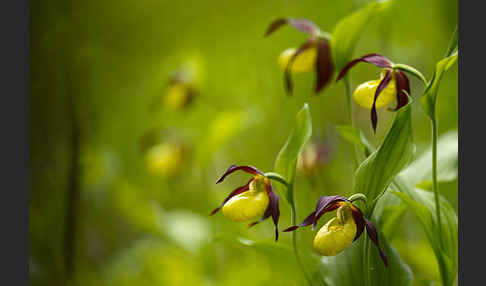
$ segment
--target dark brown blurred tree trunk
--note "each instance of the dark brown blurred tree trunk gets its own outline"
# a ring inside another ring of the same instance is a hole
[[[70,149],[71,151],[66,200],[65,228],[64,243],[65,267],[65,279],[66,285],[74,285],[76,280],[75,274],[77,237],[79,237],[78,230],[80,195],[80,154],[81,130],[78,111],[78,96],[80,89],[77,85],[79,81],[79,73],[76,58],[76,48],[80,46],[75,42],[79,40],[78,33],[78,26],[73,11],[74,1],[65,1],[65,15],[67,20],[67,24],[63,34],[64,48],[64,77],[65,95],[67,98],[67,109],[69,113],[70,133]]]

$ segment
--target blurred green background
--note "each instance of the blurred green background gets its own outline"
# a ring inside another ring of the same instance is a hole
[[[31,1],[30,104],[30,253],[29,268],[31,285],[66,285],[69,281],[76,285],[269,285],[303,285],[304,281],[290,250],[290,235],[283,232],[277,246],[273,241],[273,226],[269,219],[249,230],[244,223],[232,223],[219,214],[210,218],[209,214],[234,188],[247,182],[247,174],[236,174],[220,185],[214,183],[230,164],[250,164],[265,172],[272,171],[275,159],[293,126],[296,113],[305,102],[309,102],[313,121],[313,139],[323,144],[326,155],[313,173],[298,172],[295,186],[299,220],[312,211],[319,196],[333,194],[351,195],[353,171],[351,146],[337,135],[334,125],[346,124],[344,89],[342,83],[332,84],[317,96],[313,94],[314,73],[294,76],[294,97],[286,97],[283,87],[283,73],[277,63],[278,56],[286,48],[299,46],[306,36],[287,27],[268,38],[262,38],[267,25],[277,17],[303,17],[313,21],[325,31],[331,31],[337,21],[369,2],[363,0],[327,1],[55,1]],[[355,51],[355,56],[377,51],[394,61],[413,65],[430,78],[437,61],[442,58],[457,21],[457,0],[408,0],[394,2],[388,11],[369,25]],[[408,213],[397,235],[389,239],[413,270],[417,286],[423,279],[439,279],[435,259],[415,218]],[[457,66],[443,79],[438,108],[440,134],[457,128]],[[393,114],[385,110],[379,111],[380,121],[376,135],[372,135],[368,111],[353,105],[356,123],[373,143],[378,143],[391,125]],[[181,109],[167,101],[168,83],[177,70],[188,76],[186,87],[192,90],[192,101]],[[417,100],[413,109],[414,138],[419,155],[430,142],[430,126]],[[352,85],[378,78],[380,70],[368,65],[360,65],[351,72]],[[457,180],[440,185],[441,190],[457,210],[457,184]],[[311,250],[312,230],[300,230],[299,245],[304,252]],[[289,206],[281,199],[280,230],[290,225]],[[412,95],[415,99],[424,90],[420,82],[411,77]]]

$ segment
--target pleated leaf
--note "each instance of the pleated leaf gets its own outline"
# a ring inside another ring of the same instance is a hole
[[[335,64],[335,70],[339,71],[351,60],[354,49],[370,21],[375,17],[388,5],[390,1],[384,1],[380,2],[373,2],[361,9],[344,18],[338,22],[333,31],[332,34],[331,44],[333,57]]]
[[[280,151],[277,157],[274,170],[285,178],[287,182],[292,182],[294,178],[296,165],[298,157],[304,146],[308,141],[312,134],[312,127],[311,116],[308,104],[306,102],[301,110],[297,113],[296,120],[296,124],[292,132],[288,138],[285,144]],[[287,200],[289,200],[290,194],[286,193]],[[281,185],[276,187],[281,189]]]
[[[364,193],[368,197],[368,201],[373,202],[380,194],[384,192],[397,174],[409,163],[413,156],[415,148],[412,142],[411,108],[410,104],[397,111],[393,124],[387,134],[380,146],[364,161],[361,164],[356,171],[355,178],[354,193]]]

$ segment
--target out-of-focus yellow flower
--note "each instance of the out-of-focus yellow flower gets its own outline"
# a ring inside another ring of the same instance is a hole
[[[351,245],[358,229],[352,216],[351,209],[347,206],[341,206],[338,210],[338,216],[328,221],[319,231],[315,237],[313,243],[314,250],[321,255],[326,256],[332,256],[336,255]]]
[[[312,47],[305,50],[296,57],[291,66],[290,72],[293,74],[297,74],[311,71],[315,68],[315,64],[317,56],[317,50],[315,46]],[[289,48],[281,53],[279,57],[279,63],[280,67],[284,70],[286,69],[289,62],[293,55],[297,52],[297,48]]]
[[[181,165],[183,157],[183,152],[182,147],[177,145],[173,143],[166,142],[166,143],[159,144],[152,147],[147,151],[146,156],[146,162],[147,168],[150,173],[158,175],[166,176],[170,176],[175,174],[179,169]]]
[[[268,27],[265,36],[270,35],[284,25],[289,25],[299,31],[307,34],[309,38],[297,48],[291,48],[287,49],[280,54],[278,61],[280,66],[284,71],[285,87],[288,94],[291,94],[293,89],[291,74],[295,74],[313,71],[316,73],[316,78],[314,90],[317,95],[329,82],[334,71],[333,61],[331,57],[330,37],[328,33],[322,32],[317,25],[307,19],[285,18],[280,18],[273,21]]]
[[[365,82],[358,86],[353,93],[353,97],[356,103],[365,108],[370,109],[372,108],[375,94],[378,86],[382,79]],[[389,83],[385,89],[383,89],[377,98],[375,104],[376,108],[381,108],[386,106],[392,102],[396,97],[396,86],[395,81],[393,78]]]
[[[237,222],[248,221],[256,219],[260,216],[262,216],[260,220],[249,224],[249,227],[253,226],[266,219],[272,217],[275,227],[275,240],[278,240],[278,223],[280,214],[279,207],[279,196],[274,192],[273,187],[269,179],[260,171],[254,167],[250,166],[241,166],[232,165],[228,169],[216,183],[222,182],[228,175],[236,171],[241,170],[254,176],[246,184],[235,189],[227,196],[220,206],[212,211],[211,214],[212,216],[222,208],[223,214],[226,218]]]

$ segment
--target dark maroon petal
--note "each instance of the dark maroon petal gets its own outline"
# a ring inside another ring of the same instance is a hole
[[[377,119],[376,105],[376,101],[379,95],[388,85],[392,77],[391,72],[390,70],[387,70],[385,75],[381,81],[380,82],[375,92],[373,103],[371,110],[371,118],[373,130],[376,134],[376,129],[378,118]]]
[[[306,50],[310,48],[315,44],[313,40],[308,40],[298,48],[298,49],[292,56],[287,64],[287,66],[284,73],[285,89],[287,93],[287,95],[291,95],[293,90],[293,86],[291,78],[291,70],[293,63],[297,57],[299,55]]]
[[[319,220],[321,216],[328,212],[334,211],[335,210],[339,208],[340,205],[338,201],[335,202],[331,203],[325,210],[315,215],[313,226],[312,225],[312,230],[314,230],[316,228],[318,220]]]
[[[265,219],[267,218],[263,218],[261,220],[248,224],[249,229],[250,228],[259,223]],[[265,215],[263,216],[265,217]]]
[[[328,212],[332,211],[338,208],[339,207],[338,203],[342,201],[346,201],[348,200],[344,197],[339,195],[334,195],[336,196],[321,196],[319,199],[317,204],[312,228],[314,230],[317,225],[317,223],[321,216]]]
[[[266,37],[268,36],[278,29],[284,25],[288,23],[288,20],[284,18],[281,18],[274,20],[268,27],[266,31],[264,36]]]
[[[327,39],[322,39],[317,47],[316,73],[316,79],[315,94],[319,93],[320,90],[324,88],[329,81],[333,73],[334,69],[333,63],[331,57],[331,52],[329,43]]]
[[[231,165],[218,181],[215,183],[217,184],[223,181],[227,175],[228,175],[238,170],[241,170],[248,173],[255,175],[260,174],[260,175],[264,175],[263,173],[254,167],[250,166],[241,166]]]
[[[293,231],[299,228],[300,227],[304,227],[309,225],[313,223],[314,219],[315,211],[311,213],[300,225],[296,226],[292,226],[282,231],[284,232],[288,232]]]
[[[277,194],[275,193],[271,184],[267,184],[267,192],[270,198],[269,206],[271,214],[275,227],[275,241],[278,241],[278,235],[279,237],[278,228],[278,224],[280,215],[279,206],[279,198]]]
[[[366,227],[367,233],[369,237],[378,249],[380,254],[380,256],[385,266],[388,266],[388,262],[387,257],[383,250],[380,248],[378,239],[378,235],[376,230],[374,226],[370,221],[365,218],[364,219]]]
[[[295,230],[299,228],[299,226],[293,226],[289,227],[283,230],[283,232],[290,232]]]
[[[410,95],[410,84],[408,79],[404,72],[403,72],[399,70],[395,71],[396,88],[397,98],[397,106],[393,109],[390,110],[395,111],[396,111],[402,107],[406,105],[407,105],[409,100],[408,95]]]
[[[340,206],[337,205],[338,202],[348,200],[342,196],[321,196],[316,206],[316,211],[312,212],[311,214],[307,216],[301,224],[297,226],[292,226],[284,230],[286,232],[293,231],[300,227],[304,227],[313,224],[313,230],[316,225],[319,218],[325,213],[336,209]]]
[[[336,81],[338,81],[347,74],[348,70],[352,67],[360,62],[365,62],[373,64],[376,66],[384,68],[391,68],[392,62],[385,57],[375,53],[371,53],[373,54],[368,54],[360,58],[353,60],[346,65],[340,72],[338,76]]]
[[[316,35],[320,30],[313,22],[305,19],[282,18],[281,18],[274,20],[269,26],[266,31],[264,36],[266,37],[268,36],[284,25],[287,24],[302,32],[306,33],[310,35]]]
[[[230,198],[243,192],[249,190],[249,187],[250,183],[255,179],[253,178],[249,180],[248,183],[240,187],[239,187],[230,193],[224,200],[219,207],[213,210],[210,215],[213,215],[219,211]]]
[[[271,216],[271,209],[269,205],[266,210],[264,214],[261,219],[255,222],[253,222],[249,224],[248,225],[249,228],[254,227],[252,226],[256,225],[265,220]]]
[[[352,240],[355,241],[361,236],[361,235],[365,227],[365,224],[364,217],[360,209],[355,206],[354,207],[356,208],[352,208],[352,215],[354,220],[357,227],[357,231],[354,239]]]
[[[316,35],[320,30],[312,21],[305,19],[288,19],[288,24],[297,29],[301,31],[310,35]]]
[[[315,218],[320,217],[324,211],[327,212],[330,210],[326,209],[327,207],[336,202],[344,201],[348,201],[345,197],[338,195],[334,195],[336,196],[322,196],[320,197],[316,206],[316,213]]]

